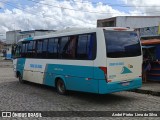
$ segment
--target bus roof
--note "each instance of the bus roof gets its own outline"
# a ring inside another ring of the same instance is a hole
[[[37,36],[25,38],[19,40],[18,42],[25,41],[35,40],[48,38],[53,37],[63,36],[68,35],[80,34],[92,32],[97,32],[98,30],[102,30],[117,31],[133,31],[133,29],[121,27],[100,27],[96,28],[69,28],[62,30],[55,31],[54,33],[51,33],[47,35]]]

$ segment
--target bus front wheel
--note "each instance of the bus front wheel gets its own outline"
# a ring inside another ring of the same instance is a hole
[[[64,83],[63,80],[59,79],[58,79],[56,83],[56,87],[57,91],[60,95],[65,95],[66,93],[66,88]]]
[[[22,76],[19,72],[18,77],[20,83],[24,83],[24,79],[23,81]]]

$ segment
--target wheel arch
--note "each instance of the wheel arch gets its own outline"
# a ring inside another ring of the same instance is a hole
[[[56,84],[59,79],[61,79],[64,83],[67,90],[67,86],[66,81],[64,76],[56,76],[55,79],[54,86],[57,87]]]

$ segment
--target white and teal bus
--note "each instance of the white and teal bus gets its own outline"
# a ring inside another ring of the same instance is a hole
[[[121,91],[133,89],[141,87],[142,83],[141,75],[142,63],[142,55],[140,41],[138,37],[136,32],[127,28],[99,28],[85,29],[64,32],[56,32],[50,35],[30,37],[19,41],[16,47],[13,61],[14,65],[14,71],[17,78],[19,78],[19,82],[22,83],[25,81],[28,81],[40,84],[56,87],[58,94],[65,94],[67,90],[86,92],[104,94]]]

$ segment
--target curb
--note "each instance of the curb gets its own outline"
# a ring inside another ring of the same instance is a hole
[[[0,65],[0,68],[13,68],[13,65]]]
[[[0,60],[0,62],[12,62],[12,60]]]
[[[160,96],[160,92],[148,90],[138,89],[133,89],[135,90],[130,90],[130,92],[134,92],[138,93],[147,94],[155,96]]]

